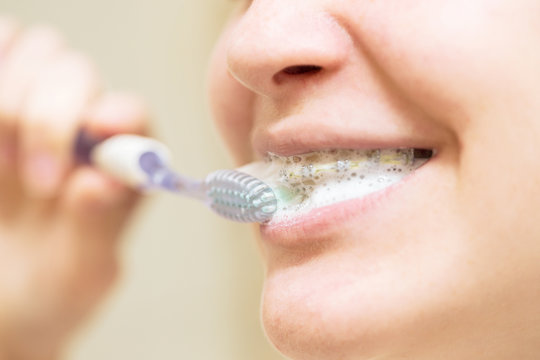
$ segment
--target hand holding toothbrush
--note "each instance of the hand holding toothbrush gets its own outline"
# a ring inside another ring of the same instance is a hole
[[[72,147],[78,129],[82,127],[97,137],[105,137],[119,133],[145,134],[147,114],[141,101],[131,96],[101,93],[100,78],[88,58],[66,46],[61,36],[53,30],[45,27],[22,29],[13,20],[0,17],[0,359],[51,359],[56,356],[69,333],[94,306],[113,282],[117,269],[116,253],[117,238],[139,198],[135,192],[88,166],[77,166],[74,161]]]

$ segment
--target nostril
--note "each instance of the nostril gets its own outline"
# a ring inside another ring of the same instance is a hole
[[[291,75],[311,74],[319,72],[322,68],[322,67],[314,65],[297,65],[295,66],[290,66],[283,69],[282,72],[286,74]]]
[[[294,65],[296,66],[291,66],[284,68],[280,71],[274,75],[274,81],[278,84],[280,84],[288,79],[293,79],[289,76],[301,76],[303,79],[303,76],[313,75],[319,73],[323,69],[321,66],[311,65]]]

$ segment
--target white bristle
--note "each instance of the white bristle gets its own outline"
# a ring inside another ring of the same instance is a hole
[[[214,211],[223,216],[232,220],[242,222],[258,222],[262,223],[270,220],[277,207],[277,201],[274,193],[270,187],[260,180],[250,175],[234,170],[219,170],[209,175],[206,180],[207,195],[212,201],[211,206]]]

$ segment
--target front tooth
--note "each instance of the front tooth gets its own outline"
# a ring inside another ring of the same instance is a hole
[[[314,176],[314,166],[313,164],[310,164],[302,166],[301,171],[302,177],[305,178],[310,178]]]
[[[379,161],[384,164],[399,165],[411,165],[414,160],[414,149],[390,149],[388,150],[383,150],[380,152]]]
[[[342,171],[346,171],[350,169],[351,163],[350,165],[350,160],[338,160],[336,163],[336,171],[340,172]]]
[[[368,153],[368,161],[369,161],[377,163],[380,161],[381,157],[381,150],[379,149],[373,149],[375,150],[370,150]]]

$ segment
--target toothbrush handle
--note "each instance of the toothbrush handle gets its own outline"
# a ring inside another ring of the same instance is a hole
[[[153,139],[135,135],[116,135],[106,139],[97,139],[82,131],[77,138],[74,151],[77,158],[80,163],[92,164],[125,184],[142,190],[150,188],[158,188],[183,194],[200,200],[220,215],[231,220],[241,222],[258,222],[262,223],[270,220],[277,207],[277,200],[273,191],[270,186],[250,175],[234,170],[219,170],[208,175],[204,181],[199,181],[179,174],[172,171],[169,166],[170,152],[164,145]]]
[[[206,193],[203,182],[174,173],[169,166],[171,155],[169,149],[161,143],[153,139],[141,136],[124,134],[102,139],[91,136],[87,131],[81,130],[76,139],[74,151],[78,163],[91,164],[125,184],[140,190],[152,188],[158,188],[181,193],[202,200],[206,200]]]
[[[206,187],[204,182],[173,172],[170,168],[156,152],[148,151],[141,154],[139,158],[139,163],[140,167],[148,176],[148,181],[152,186],[175,192],[178,192],[183,194],[203,201],[207,201]]]

